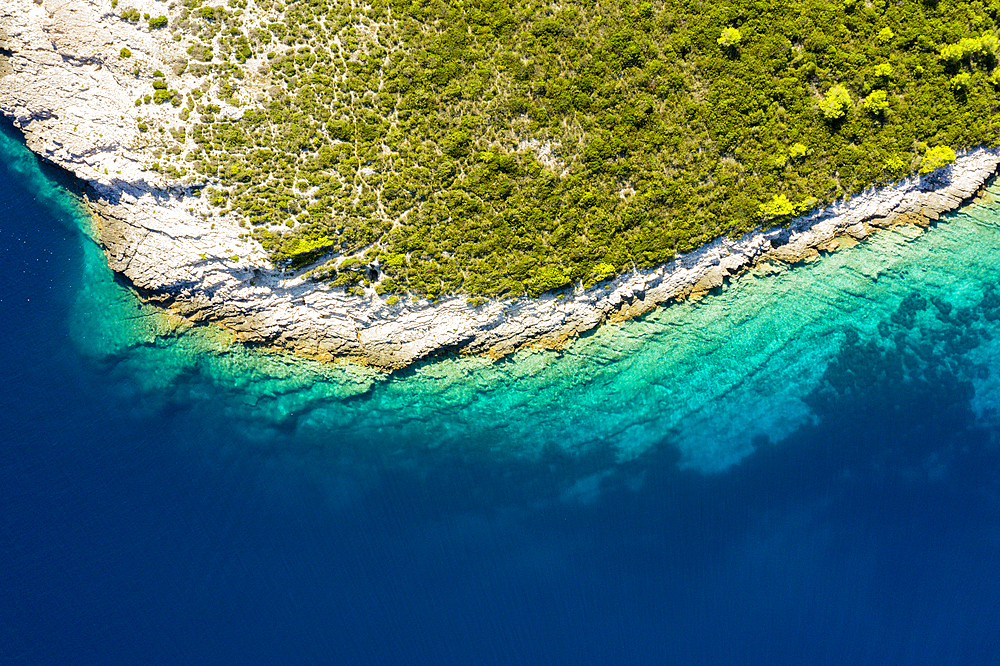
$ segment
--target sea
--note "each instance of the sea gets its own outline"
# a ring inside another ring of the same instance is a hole
[[[500,360],[446,355],[389,375],[349,363],[328,364],[239,345],[222,329],[186,324],[144,303],[109,271],[79,197],[80,183],[37,160],[8,124],[0,137],[0,664],[838,664],[1000,664],[1000,186],[924,231],[900,226],[796,267],[761,266],[700,300],[662,308],[633,321],[602,326],[558,350],[527,349]]]

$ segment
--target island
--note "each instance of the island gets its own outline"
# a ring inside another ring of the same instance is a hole
[[[21,130],[31,150],[80,179],[110,266],[143,297],[193,322],[216,322],[249,344],[282,348],[323,360],[345,358],[390,370],[445,352],[504,355],[525,345],[557,346],[605,321],[632,318],[670,301],[700,297],[756,265],[788,266],[858,242],[879,227],[908,224],[925,227],[978,194],[1000,165],[996,111],[1000,96],[996,8],[977,2],[940,0],[806,1],[530,2],[515,6],[493,0],[374,0],[368,3],[328,0],[7,0],[0,9],[0,110]]]

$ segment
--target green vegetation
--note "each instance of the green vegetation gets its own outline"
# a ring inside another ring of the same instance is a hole
[[[723,30],[721,35],[717,41],[717,43],[724,47],[733,47],[739,44],[742,39],[742,34],[737,28],[728,27]]]
[[[153,72],[153,82],[152,80],[153,93],[152,97],[147,95],[144,100],[147,103],[163,104],[169,101],[175,106],[180,106],[181,102],[181,97],[179,92],[169,88],[165,80],[165,76],[161,71],[157,70]],[[141,105],[137,99],[136,106]],[[181,152],[177,150],[174,152]]]
[[[830,88],[826,95],[819,103],[819,108],[824,117],[828,120],[838,120],[844,118],[847,113],[851,108],[851,99],[850,95],[844,86],[838,84]]]
[[[804,144],[798,142],[789,147],[789,157],[793,160],[799,160],[808,155],[809,151],[808,147]]]
[[[774,218],[791,215],[796,211],[795,205],[789,200],[785,194],[774,195],[771,201],[766,203],[761,206],[761,212],[764,218]]]
[[[998,41],[997,36],[990,34],[985,34],[977,38],[962,38],[957,43],[944,45],[940,50],[940,58],[944,61],[953,65],[961,62],[976,59],[987,61],[991,64],[995,64]]]
[[[997,3],[951,0],[901,0],[897,3],[753,0],[598,3],[581,0],[506,3],[495,0],[375,0],[368,6],[340,0],[230,0],[225,6],[182,0],[171,26],[191,59],[173,72],[198,82],[188,96],[154,85],[155,101],[176,103],[189,131],[160,159],[176,161],[176,173],[195,173],[212,186],[211,205],[238,216],[278,262],[352,289],[373,283],[382,294],[409,293],[430,297],[460,291],[477,297],[542,293],[580,283],[593,284],[634,267],[652,267],[724,234],[739,235],[762,224],[778,224],[814,205],[950,163],[956,148],[998,143]]]
[[[881,115],[888,111],[890,105],[889,101],[888,94],[885,90],[875,90],[862,101],[862,107],[866,112],[876,116]]]
[[[955,161],[956,157],[954,150],[946,146],[938,146],[927,150],[920,168],[920,174],[926,174]]]

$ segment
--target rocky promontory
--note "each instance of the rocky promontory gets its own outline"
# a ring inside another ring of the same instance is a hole
[[[844,200],[792,220],[785,226],[719,239],[654,270],[631,272],[587,289],[582,286],[534,299],[522,298],[477,303],[460,294],[433,300],[384,298],[368,287],[363,295],[275,266],[236,216],[215,214],[205,203],[204,182],[168,177],[159,163],[166,159],[161,136],[184,134],[183,108],[141,103],[148,86],[140,74],[154,70],[181,96],[194,89],[172,71],[185,53],[168,32],[157,28],[155,17],[169,15],[174,6],[154,0],[132,3],[142,21],[122,21],[113,0],[8,0],[0,10],[0,109],[23,133],[31,150],[83,180],[110,266],[133,284],[140,294],[195,322],[217,322],[248,343],[291,349],[321,359],[350,358],[389,370],[446,351],[501,356],[527,344],[556,345],[605,321],[632,317],[674,300],[700,296],[760,262],[794,263],[869,235],[877,227],[906,223],[925,226],[974,196],[1000,166],[1000,152],[983,148],[960,154],[954,163],[931,173]],[[257,93],[252,76],[241,93],[251,98]]]

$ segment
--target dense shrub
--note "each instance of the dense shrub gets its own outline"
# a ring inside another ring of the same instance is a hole
[[[238,3],[212,8],[197,0],[184,0],[175,25],[187,25],[190,66],[174,68],[175,75],[206,77],[179,113],[194,120],[176,166],[213,182],[212,203],[238,214],[281,265],[301,268],[342,256],[359,257],[358,266],[333,266],[323,275],[352,289],[377,279],[380,293],[518,295],[599,282],[625,270],[659,264],[724,234],[737,235],[866,187],[947,165],[957,148],[998,141],[993,109],[1000,107],[995,10],[967,0],[901,0],[888,9],[859,2],[730,0],[708,5],[671,0],[618,3],[568,0],[521,4],[492,1],[380,0],[362,5],[329,0],[266,2],[267,21],[248,29]],[[165,83],[150,101],[183,103]]]

